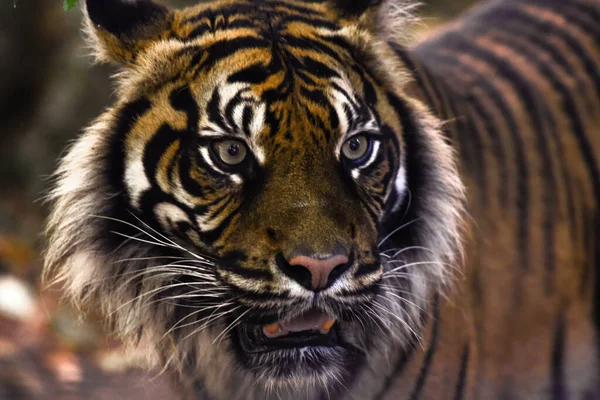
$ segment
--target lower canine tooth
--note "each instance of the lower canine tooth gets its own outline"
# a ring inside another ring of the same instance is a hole
[[[320,329],[321,333],[323,333],[325,334],[329,332],[334,324],[335,324],[335,320],[331,318],[330,318],[322,325],[321,325]]]
[[[274,335],[278,333],[280,331],[279,324],[277,323],[272,323],[274,324],[265,325],[263,329],[264,329],[264,332],[270,335]]]

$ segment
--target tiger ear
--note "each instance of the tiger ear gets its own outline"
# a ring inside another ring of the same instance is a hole
[[[411,24],[419,20],[411,13],[418,7],[419,2],[412,0],[327,0],[327,5],[340,19],[342,23],[348,26],[355,26],[377,34],[380,36],[387,36],[397,38],[402,38],[406,36],[410,36],[411,28]]]
[[[100,61],[109,61],[127,65],[133,64],[138,54],[155,41],[169,36],[172,18],[172,13],[166,7],[156,4],[149,0],[86,0],[86,18],[92,44]]]
[[[348,18],[356,18],[361,16],[367,12],[375,9],[383,3],[383,0],[330,0],[329,3],[331,4],[332,8],[336,10],[341,17]]]

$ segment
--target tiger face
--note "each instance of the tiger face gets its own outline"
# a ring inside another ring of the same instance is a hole
[[[47,269],[62,277],[71,296],[80,303],[100,307],[118,334],[154,349],[160,361],[217,393],[217,381],[259,382],[261,388],[335,387],[355,376],[374,355],[393,346],[410,344],[431,294],[448,281],[446,263],[457,253],[462,189],[449,147],[442,140],[437,121],[401,91],[407,80],[391,49],[371,26],[383,10],[377,8],[281,1],[219,1],[173,12],[150,2],[87,1],[89,31],[100,58],[125,65],[119,81],[119,101],[76,142],[61,164],[52,198],[55,206],[48,227]]]

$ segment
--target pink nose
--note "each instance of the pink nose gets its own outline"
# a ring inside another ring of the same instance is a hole
[[[333,270],[338,266],[342,267],[347,265],[349,261],[348,257],[343,255],[338,255],[324,259],[318,259],[305,256],[297,256],[289,260],[289,264],[292,268],[299,268],[303,267],[309,271],[311,276],[311,286],[313,290],[323,289],[327,286],[329,278]]]

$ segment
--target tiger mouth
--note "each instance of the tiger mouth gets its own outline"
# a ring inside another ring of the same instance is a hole
[[[311,347],[335,347],[340,345],[338,327],[338,321],[321,310],[314,308],[290,320],[283,320],[268,324],[240,324],[238,330],[239,340],[242,350],[247,353],[261,353],[285,349]]]

